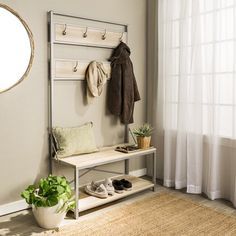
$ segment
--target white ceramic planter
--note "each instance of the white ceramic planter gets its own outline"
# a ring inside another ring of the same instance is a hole
[[[57,211],[59,204],[56,205],[52,207],[35,207],[33,204],[32,207],[33,214],[39,226],[46,229],[52,229],[60,226],[61,223],[65,217],[66,213],[66,212],[61,213],[57,213]]]

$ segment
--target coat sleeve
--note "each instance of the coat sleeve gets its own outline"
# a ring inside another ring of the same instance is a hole
[[[128,56],[126,60],[122,65],[123,81],[123,101],[121,118],[121,122],[125,124],[129,124],[134,122],[133,118],[134,106],[135,101],[141,100],[140,99],[140,97],[137,86],[133,70],[133,66],[131,61]]]
[[[134,98],[134,102],[141,100],[141,99],[138,88],[136,80],[134,73],[133,66],[132,62],[131,61],[132,71],[133,77],[132,75],[133,81],[133,86]]]
[[[121,65],[119,64],[113,64],[111,70],[111,78],[109,82],[108,80],[108,108],[109,110],[113,115],[120,116],[120,115],[122,111],[122,76]]]

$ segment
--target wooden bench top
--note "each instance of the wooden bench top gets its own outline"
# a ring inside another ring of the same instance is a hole
[[[117,146],[113,146],[100,148],[100,151],[88,154],[85,154],[67,157],[59,159],[55,159],[55,161],[59,161],[58,162],[63,164],[68,165],[75,167],[79,169],[91,168],[92,167],[110,163],[124,160],[139,156],[146,155],[153,153],[157,150],[155,149],[157,148],[151,147],[148,149],[140,149],[136,151],[128,153],[124,153],[116,151],[115,152],[115,147],[120,146],[122,145],[115,145]]]

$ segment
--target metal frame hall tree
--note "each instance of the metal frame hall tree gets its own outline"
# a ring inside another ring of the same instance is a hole
[[[52,173],[52,164],[55,160],[58,164],[70,166],[74,169],[74,184],[75,198],[76,202],[74,212],[76,220],[79,216],[79,212],[95,207],[144,190],[152,188],[155,192],[156,180],[156,149],[152,147],[152,148],[146,150],[142,150],[132,153],[122,153],[114,151],[114,147],[105,147],[96,153],[73,156],[61,159],[57,159],[53,157],[54,152],[53,137],[52,129],[54,125],[54,83],[62,81],[83,81],[85,76],[85,71],[90,61],[81,60],[59,59],[54,58],[54,45],[74,46],[91,47],[112,49],[116,47],[120,41],[128,42],[128,25],[117,23],[81,17],[58,13],[51,11],[48,14],[48,36],[49,56],[48,60],[49,70],[49,141],[50,173]],[[133,189],[123,194],[116,194],[113,196],[106,199],[99,199],[91,196],[87,196],[79,199],[80,194],[79,183],[79,178],[91,171],[96,171],[112,173],[124,178],[123,174],[128,179],[132,179],[133,185]],[[137,177],[129,176],[129,160],[138,157],[143,157],[152,153],[153,161],[153,176],[152,181],[145,180]],[[124,31],[111,30],[107,28],[96,28],[88,26],[74,24],[62,23],[55,20],[54,17],[70,18],[109,25],[122,27]],[[99,168],[99,166],[110,163],[118,162],[119,161],[125,161],[125,166],[124,173],[120,173],[112,171],[103,170]],[[126,144],[128,141],[128,125],[125,125],[125,134],[124,140]],[[111,65],[105,60],[104,65],[109,70]],[[79,175],[80,170],[86,170],[83,174]]]
[[[54,83],[57,81],[80,81],[84,79],[84,75],[82,78],[80,73],[85,72],[86,66],[89,62],[82,61],[76,60],[72,60],[54,59],[54,45],[77,46],[104,48],[110,49],[115,48],[118,44],[120,40],[122,40],[127,43],[128,41],[128,25],[124,24],[82,17],[59,13],[58,12],[50,11],[48,14],[48,40],[49,56],[48,60],[49,76],[49,135],[50,157],[50,172],[52,172],[53,147],[52,128],[54,124]],[[103,28],[81,27],[77,25],[69,24],[65,24],[57,23],[54,19],[55,16],[70,18],[107,24],[120,26],[124,28],[124,31],[120,32],[113,31],[115,32],[108,31]],[[124,142],[127,143],[128,141],[128,127],[129,126],[125,125],[125,133]],[[104,62],[106,68],[108,63],[109,62]],[[91,37],[92,41],[89,41]],[[62,66],[56,66],[62,64]]]

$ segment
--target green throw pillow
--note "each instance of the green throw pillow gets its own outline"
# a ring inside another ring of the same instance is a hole
[[[98,151],[97,147],[96,146],[95,139],[93,131],[93,125],[91,122],[78,127],[54,127],[53,130],[53,135],[55,140],[57,153],[57,158],[61,158],[73,155],[81,154],[85,153],[89,153]]]

